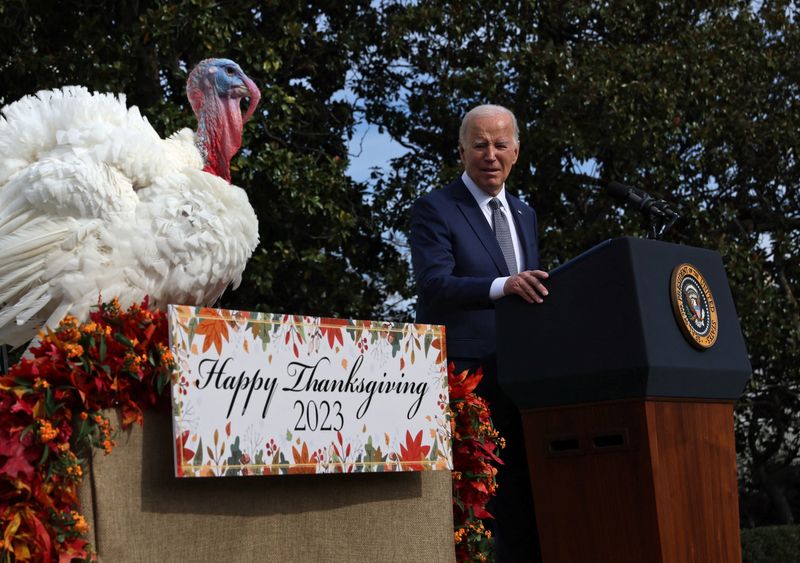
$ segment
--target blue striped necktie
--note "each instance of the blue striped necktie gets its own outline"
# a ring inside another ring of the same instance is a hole
[[[494,232],[502,252],[509,271],[510,275],[514,275],[518,273],[517,263],[508,222],[505,213],[501,210],[502,202],[496,198],[492,198],[489,202],[492,212],[492,224]]]

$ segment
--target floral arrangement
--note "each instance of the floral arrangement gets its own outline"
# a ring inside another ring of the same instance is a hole
[[[85,324],[69,316],[55,330],[39,335],[38,344],[29,349],[32,357],[20,360],[0,382],[0,562],[92,560],[92,547],[85,538],[90,528],[80,512],[78,492],[91,446],[103,449],[107,454],[113,451],[115,430],[101,411],[118,407],[123,430],[135,423],[143,424],[143,409],[157,405],[176,365],[167,345],[168,331],[165,313],[149,307],[148,299],[124,311],[117,300],[99,305]],[[485,561],[493,551],[493,539],[480,520],[492,517],[484,508],[496,489],[497,450],[505,445],[492,424],[487,403],[472,392],[482,377],[482,371],[455,373],[451,365],[448,373],[452,418],[454,458],[453,487],[456,554],[459,561]]]
[[[126,428],[135,422],[142,423],[144,407],[155,405],[170,380],[174,362],[166,344],[168,336],[166,316],[151,308],[146,298],[141,305],[134,305],[124,312],[117,300],[99,306],[85,324],[67,316],[56,330],[39,335],[37,344],[29,350],[33,358],[21,359],[0,381],[0,561],[67,561],[92,559],[91,547],[84,537],[90,528],[79,510],[78,491],[90,446],[99,447],[109,454],[115,445],[112,424],[100,411],[114,406],[121,411],[121,427]]]
[[[466,371],[456,374],[452,363],[448,371],[451,409],[453,414],[453,503],[456,555],[458,561],[486,561],[494,551],[494,541],[489,530],[484,527],[482,520],[493,517],[486,509],[487,503],[495,493],[497,469],[495,465],[503,463],[496,454],[506,443],[492,424],[489,407],[485,401],[473,392],[483,376],[482,368],[472,372]]]

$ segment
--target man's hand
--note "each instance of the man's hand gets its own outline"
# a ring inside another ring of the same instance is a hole
[[[505,282],[503,290],[505,295],[515,294],[521,297],[529,303],[542,303],[544,297],[548,295],[548,292],[541,280],[546,280],[549,276],[547,272],[539,270],[526,270],[510,277]]]

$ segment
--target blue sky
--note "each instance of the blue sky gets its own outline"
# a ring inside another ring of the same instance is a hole
[[[400,156],[406,152],[405,148],[392,140],[388,134],[380,134],[377,126],[361,122],[356,128],[354,136],[349,146],[350,164],[348,171],[353,180],[360,182],[366,181],[369,177],[372,167],[378,167],[388,171],[389,161],[393,158]]]

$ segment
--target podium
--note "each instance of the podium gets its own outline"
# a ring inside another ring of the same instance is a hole
[[[720,255],[709,250],[633,238],[608,240],[551,272],[547,285],[549,293],[543,304],[528,304],[514,296],[497,303],[498,369],[499,383],[520,408],[544,562],[728,563],[741,562],[733,407],[752,371]],[[699,334],[681,318],[681,310],[700,326]]]

